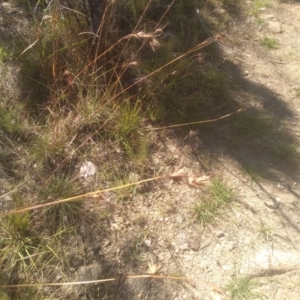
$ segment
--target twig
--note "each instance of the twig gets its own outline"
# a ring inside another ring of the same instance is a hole
[[[30,287],[51,286],[62,286],[79,285],[90,284],[101,283],[119,280],[119,278],[109,278],[107,279],[98,280],[86,281],[69,282],[53,283],[39,283],[25,284],[5,285],[0,285],[0,288],[11,288]],[[188,281],[190,280],[184,277],[165,276],[159,275],[130,275],[123,278],[125,279],[129,279],[150,278],[165,279],[178,280]]]
[[[234,114],[240,113],[241,112],[246,110],[244,109],[239,109],[238,111],[234,112],[228,114],[223,116],[216,119],[207,120],[203,121],[192,122],[188,123],[178,124],[167,126],[162,127],[152,128],[147,127],[143,128],[144,130],[149,131],[159,130],[173,128],[185,126],[198,124],[214,122],[219,121],[219,120],[227,118]]]

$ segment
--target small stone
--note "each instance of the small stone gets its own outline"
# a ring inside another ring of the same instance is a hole
[[[264,202],[267,207],[271,209],[279,209],[277,208],[281,205],[280,204],[281,199],[279,198],[275,198],[275,201],[271,202],[270,201],[266,201]]]
[[[282,28],[281,24],[277,21],[268,21],[268,28],[270,32],[276,33],[280,33],[282,32]]]
[[[184,243],[180,245],[179,244],[179,248],[181,251],[185,251],[189,249],[189,246],[187,242],[185,243]]]
[[[95,175],[97,171],[97,169],[96,167],[92,162],[88,161],[89,162],[84,162],[80,168],[80,176],[86,178],[86,177]]]
[[[79,281],[91,281],[99,279],[100,274],[101,276],[102,271],[102,267],[100,264],[96,263],[93,264],[79,267],[76,273],[76,280]]]
[[[201,237],[200,233],[196,231],[195,230],[192,236],[189,240],[189,244],[191,249],[194,251],[198,251],[200,247],[200,243]]]
[[[177,223],[181,223],[180,224],[184,221],[184,219],[182,215],[177,215],[175,219]]]
[[[144,239],[144,244],[149,248],[151,245],[151,240],[150,239],[146,239],[145,241]]]
[[[284,189],[284,186],[280,185],[282,184],[277,184],[277,187],[280,189]]]
[[[235,249],[236,247],[235,243],[234,242],[230,242],[232,243],[229,243],[227,247],[229,251],[231,251]]]
[[[224,238],[225,237],[225,233],[221,231],[217,231],[216,234],[218,238]]]
[[[248,70],[244,70],[242,73],[242,76],[247,77],[249,75],[249,71]]]

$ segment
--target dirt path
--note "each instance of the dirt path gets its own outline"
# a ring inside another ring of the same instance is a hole
[[[210,285],[205,285],[205,281],[219,287],[223,286],[233,278],[251,274],[259,279],[260,287],[255,289],[269,299],[299,299],[300,291],[299,287],[300,273],[299,267],[300,261],[300,251],[299,247],[300,235],[300,199],[299,164],[292,167],[278,165],[269,162],[267,157],[257,149],[256,156],[249,164],[260,165],[267,165],[273,170],[275,175],[274,180],[267,180],[254,184],[242,175],[240,169],[243,159],[239,160],[241,154],[228,153],[224,148],[224,161],[219,161],[219,166],[223,165],[223,176],[234,185],[238,196],[238,204],[233,206],[232,211],[227,217],[228,222],[222,222],[205,237],[201,236],[201,247],[199,252],[184,252],[179,254],[181,265],[187,274],[196,279],[195,294],[195,299],[218,299],[217,290]],[[256,17],[248,17],[246,22],[238,23],[228,35],[239,37],[236,55],[227,57],[232,64],[227,62],[234,74],[237,71],[245,77],[238,83],[241,91],[235,95],[245,106],[261,112],[278,121],[278,130],[284,130],[291,138],[299,136],[300,98],[299,90],[300,84],[300,41],[299,37],[300,29],[300,4],[296,2],[290,3],[273,3],[271,7],[261,9]],[[275,40],[278,44],[277,49],[272,50],[261,45],[261,40],[267,38]]]
[[[152,254],[156,256],[157,264],[163,263],[163,272],[170,274],[178,273],[192,279],[185,290],[173,285],[158,299],[228,299],[218,288],[223,287],[235,277],[251,276],[260,283],[254,290],[268,299],[300,299],[300,283],[300,186],[298,161],[285,165],[272,161],[262,148],[249,150],[242,146],[232,150],[222,146],[216,151],[223,154],[223,160],[216,159],[215,166],[233,187],[237,196],[236,203],[217,226],[212,226],[204,230],[190,219],[190,208],[204,196],[201,191],[193,190],[183,186],[170,185],[165,187],[168,192],[159,190],[150,196],[151,212],[148,218],[148,225],[152,232],[161,232],[152,245]],[[235,38],[235,52],[227,55],[223,66],[228,69],[229,76],[236,77],[238,89],[235,95],[238,102],[246,107],[263,114],[279,124],[277,130],[285,133],[292,145],[296,144],[299,135],[300,99],[300,38],[300,4],[296,2],[286,3],[274,3],[268,8],[261,8],[256,15],[235,23],[228,35]],[[158,164],[170,157],[178,160],[182,159],[182,164],[188,172],[196,173],[202,168],[195,160],[195,149],[203,156],[203,148],[197,134],[180,142],[171,133],[165,137],[167,142],[163,146],[164,152],[157,155]],[[247,161],[249,165],[262,167],[266,173],[272,172],[272,176],[265,175],[255,183],[242,173],[241,167],[245,166]],[[261,45],[265,38],[274,41],[276,49],[270,49],[268,45]],[[144,208],[140,206],[136,210],[141,214]],[[187,139],[193,140],[187,147]]]

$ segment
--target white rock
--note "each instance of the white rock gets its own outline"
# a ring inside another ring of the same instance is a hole
[[[80,176],[86,178],[86,177],[95,175],[97,171],[97,169],[96,167],[92,162],[88,161],[89,162],[84,162],[80,168]]]
[[[147,240],[144,240],[145,245],[148,247],[152,246],[151,245],[151,240],[149,239],[145,239]]]
[[[265,274],[272,273],[278,271],[291,270],[299,267],[300,263],[300,254],[295,252],[289,251],[284,251],[276,249],[270,248],[271,249],[265,248],[261,248],[253,253],[247,254],[243,258],[240,270],[240,274],[255,274],[257,275],[267,273]]]

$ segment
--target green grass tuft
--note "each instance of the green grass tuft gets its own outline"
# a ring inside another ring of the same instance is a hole
[[[208,197],[199,204],[194,207],[194,213],[198,221],[203,225],[214,222],[216,217],[220,214],[221,209],[227,207],[229,203],[233,201],[234,194],[231,188],[226,185],[221,179],[217,178],[212,182],[212,185],[208,189]]]
[[[297,145],[291,144],[281,144],[283,145],[278,145],[272,149],[272,151],[274,154],[276,161],[281,162],[286,162],[298,164],[300,161],[300,152]]]
[[[259,114],[254,114],[242,113],[237,116],[235,123],[233,124],[233,128],[236,134],[238,139],[244,139],[252,141],[257,139],[264,140],[269,140],[275,138],[278,134],[277,128],[271,119],[263,115]]]
[[[253,289],[259,286],[259,282],[252,279],[252,278],[248,277],[245,277],[241,278],[233,278],[231,282],[227,284],[224,288],[229,294],[232,300],[240,300],[253,299],[261,296],[261,295],[253,291]]]
[[[265,37],[260,40],[260,44],[264,47],[270,50],[278,49],[278,42],[273,38]]]
[[[10,274],[18,268],[27,274],[29,268],[32,266],[33,262],[32,256],[38,252],[39,247],[39,238],[37,234],[34,230],[34,224],[31,222],[29,213],[20,214],[12,215],[6,218],[1,220],[0,232],[0,257],[2,266],[6,272]]]
[[[270,1],[268,0],[253,0],[252,3],[251,8],[249,14],[254,16],[257,17],[258,17],[259,13],[260,13],[261,9],[268,8],[272,7],[272,5]]]

